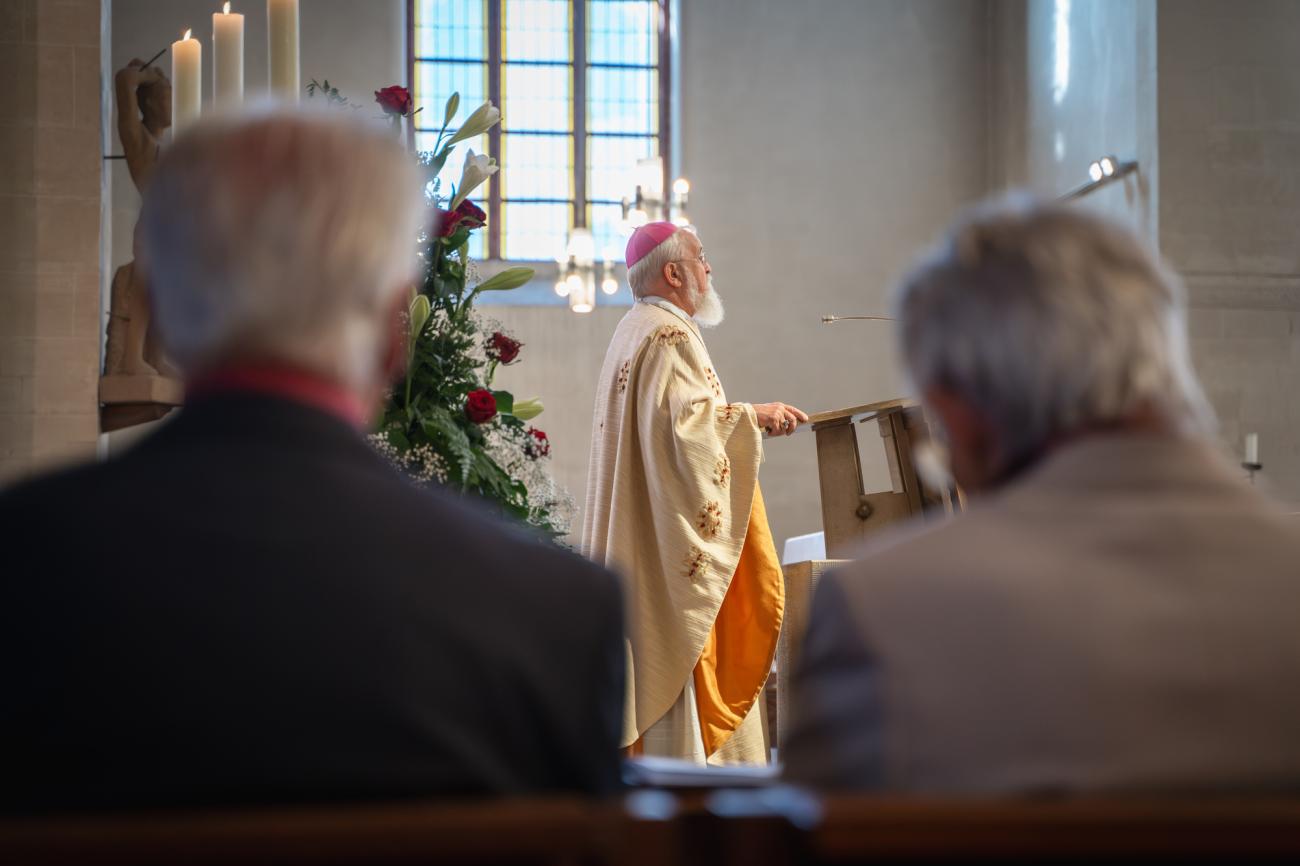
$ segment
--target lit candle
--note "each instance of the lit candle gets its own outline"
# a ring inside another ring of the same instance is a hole
[[[271,91],[277,95],[295,101],[299,100],[300,82],[299,57],[299,0],[268,0],[269,62]]]
[[[1259,464],[1259,449],[1258,451],[1259,438],[1257,433],[1247,433],[1245,439],[1245,462],[1249,464]]]
[[[181,40],[172,43],[172,122],[173,136],[180,134],[184,128],[198,120],[201,111],[202,89],[202,77],[201,70],[202,54],[200,42],[192,38],[192,31],[187,28]]]
[[[226,2],[221,13],[213,13],[214,94],[214,104],[219,107],[235,105],[243,101],[244,81],[244,15],[230,12],[231,3]]]

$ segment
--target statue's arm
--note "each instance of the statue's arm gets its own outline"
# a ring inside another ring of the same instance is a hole
[[[130,174],[138,190],[142,190],[156,160],[155,145],[143,122],[137,94],[140,87],[151,73],[143,68],[143,62],[134,58],[128,65],[117,72],[115,78],[115,89],[118,114],[117,128]]]

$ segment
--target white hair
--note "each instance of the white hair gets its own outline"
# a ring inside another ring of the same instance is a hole
[[[643,298],[653,285],[655,278],[662,275],[664,267],[669,263],[687,258],[688,252],[685,243],[685,232],[695,233],[693,227],[685,226],[676,231],[629,268],[627,272],[628,281],[634,298]]]
[[[1190,435],[1207,435],[1214,426],[1213,414],[1193,372],[1187,344],[1185,294],[1180,282],[1129,228],[1077,208],[1017,196],[979,206],[959,218],[943,240],[900,283],[894,296],[904,364],[914,387],[922,392],[936,385],[953,391],[982,411],[999,437],[1003,460],[1011,464],[1033,458],[1053,436],[1120,422],[1141,410],[1155,410],[1171,427]]]
[[[151,294],[164,343],[175,361],[188,372],[245,358],[285,360],[362,387],[376,381],[390,306],[416,272],[416,238],[425,212],[421,178],[411,156],[392,138],[343,115],[278,107],[272,113],[258,113],[202,124],[181,136],[163,157],[147,188],[142,216]]]

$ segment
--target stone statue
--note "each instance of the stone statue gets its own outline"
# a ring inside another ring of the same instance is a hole
[[[137,223],[133,245],[133,260],[116,270],[112,283],[104,375],[109,376],[167,376],[173,373],[163,357],[160,344],[150,326],[150,310],[147,281],[140,254],[140,229]],[[116,73],[115,84],[118,113],[118,130],[132,181],[141,195],[157,162],[162,134],[171,124],[171,83],[161,70],[135,59]]]

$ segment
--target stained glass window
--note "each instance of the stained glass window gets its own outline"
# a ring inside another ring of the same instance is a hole
[[[446,98],[454,91],[461,92],[461,119],[488,97],[503,109],[501,127],[459,147],[444,169],[443,178],[458,178],[466,150],[493,154],[504,168],[477,195],[489,212],[489,229],[477,234],[475,257],[550,262],[563,253],[570,226],[587,225],[594,233],[598,260],[608,252],[621,258],[621,200],[634,191],[636,160],[658,154],[668,162],[666,125],[661,82],[666,80],[667,0],[415,0],[412,27],[414,97],[418,108],[417,146],[431,148]]]

